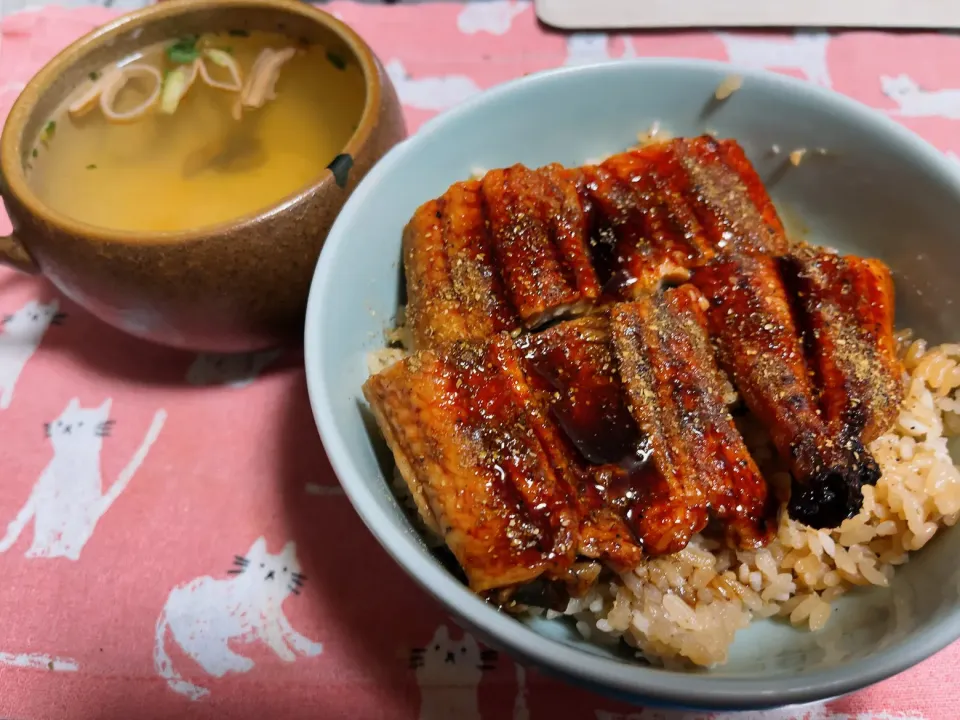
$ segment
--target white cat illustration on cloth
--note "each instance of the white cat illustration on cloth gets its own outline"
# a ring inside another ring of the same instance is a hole
[[[28,498],[0,541],[0,554],[10,549],[30,522],[34,521],[34,537],[26,557],[61,557],[77,560],[100,519],[124,491],[143,462],[161,430],[166,418],[166,411],[158,409],[140,446],[116,480],[105,490],[101,469],[101,454],[104,438],[108,437],[114,423],[110,418],[111,398],[107,399],[97,408],[82,408],[77,398],[73,398],[58,418],[46,424],[45,429],[53,450],[53,456],[34,485]]]
[[[68,658],[36,653],[18,653],[0,652],[0,664],[16,668],[60,672],[76,672],[80,669],[78,662],[72,658]]]
[[[37,349],[50,325],[60,324],[65,315],[59,312],[58,300],[54,300],[46,304],[31,300],[13,314],[3,317],[0,327],[0,410],[9,408],[12,402],[15,385],[27,363]]]
[[[451,718],[459,720],[481,720],[478,702],[478,689],[484,670],[490,669],[497,656],[493,650],[482,650],[471,634],[465,632],[459,642],[452,639],[446,625],[441,625],[436,630],[429,644],[423,648],[415,648],[411,655],[411,665],[415,670],[417,682],[421,692],[420,720],[433,720]],[[525,697],[520,707],[525,708]]]
[[[530,720],[530,712],[528,702],[528,692],[526,680],[526,669],[519,663],[515,665],[515,672],[517,683],[517,691],[514,703],[512,720]]]
[[[960,89],[953,88],[937,89],[938,90],[924,88],[909,75],[901,74],[895,77],[887,76],[880,76],[881,92],[897,104],[897,108],[890,113],[906,117],[932,117],[955,120],[960,118]]]
[[[506,35],[511,29],[513,20],[529,8],[531,4],[526,0],[486,0],[482,2],[474,2],[466,4],[457,16],[457,25],[459,32],[465,35],[471,35],[483,32],[500,36]]]
[[[456,74],[431,76],[414,78],[409,75],[402,61],[395,58],[386,63],[386,71],[395,87],[402,104],[409,108],[428,111],[442,111],[453,107],[479,93],[480,88],[473,79],[465,75]]]
[[[753,69],[777,70],[788,69],[800,70],[809,81],[830,88],[832,83],[828,62],[828,52],[831,36],[825,32],[800,31],[789,35],[759,35],[719,32],[715,35],[724,44],[730,64]]]
[[[797,706],[766,711],[753,711],[694,715],[681,711],[650,709],[624,714],[599,710],[595,712],[595,720],[694,720],[759,720],[926,720],[921,714],[891,714],[884,712],[865,711],[855,712],[832,712],[824,702],[815,705]]]
[[[568,35],[566,39],[566,57],[563,63],[564,66],[576,66],[613,61],[619,59],[629,59],[635,57],[635,50],[630,37],[622,36],[624,45],[621,56],[612,55],[611,47],[614,36],[601,32],[576,32]]]
[[[186,680],[175,667],[166,649],[168,632],[184,652],[209,675],[219,678],[231,672],[244,673],[254,668],[254,661],[230,649],[230,642],[263,642],[284,661],[293,662],[299,655],[309,657],[320,655],[323,648],[294,630],[283,612],[282,605],[291,594],[298,595],[305,580],[296,557],[294,542],[289,542],[278,555],[268,553],[265,537],[259,537],[244,556],[236,556],[230,578],[200,577],[172,589],[156,624],[154,655],[155,669],[174,691],[195,700],[209,694],[208,690]]]
[[[281,355],[281,350],[269,350],[260,352],[233,354],[218,354],[202,353],[197,355],[187,372],[186,379],[189,384],[199,386],[223,385],[236,389],[245,387],[253,383],[263,371]]]

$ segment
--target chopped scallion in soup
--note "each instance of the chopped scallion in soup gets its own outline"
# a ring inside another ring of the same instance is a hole
[[[107,228],[137,231],[179,231],[219,223],[267,208],[315,180],[346,144],[361,116],[365,99],[364,77],[356,64],[318,44],[309,44],[270,32],[231,32],[178,38],[149,47],[122,62],[90,73],[89,78],[43,126],[29,160],[28,177],[32,188],[49,207],[82,222]]]

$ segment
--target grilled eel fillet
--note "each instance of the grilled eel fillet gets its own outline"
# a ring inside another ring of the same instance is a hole
[[[655,144],[613,156],[597,166],[583,168],[587,198],[593,213],[595,231],[594,258],[609,295],[632,300],[655,291],[665,284],[677,284],[689,279],[691,270],[710,261],[717,253],[734,249],[739,252],[781,254],[788,248],[784,230],[765,188],[737,142],[704,136]]]
[[[522,371],[520,359],[508,335],[499,335],[485,342],[450,344],[443,353],[427,349],[368,379],[363,390],[425,523],[441,535],[467,574],[471,588],[477,591],[529,582],[547,570],[568,567],[576,556],[579,517],[570,501],[569,473],[561,435],[534,399]]]
[[[790,249],[775,209],[760,180],[737,142],[701,137],[656,144],[614,156],[597,165],[569,171],[555,165],[535,171],[519,166],[489,173],[483,180],[453,185],[444,196],[421,207],[405,231],[404,246],[408,286],[408,321],[417,348],[438,347],[455,340],[483,339],[504,331],[517,332],[618,300],[638,300],[691,278],[710,300],[709,325],[722,365],[753,412],[765,423],[794,476],[790,516],[817,527],[833,527],[860,509],[862,484],[875,482],[880,471],[864,447],[891,425],[903,396],[892,334],[892,285],[887,268],[877,261],[843,258],[805,247]]]
[[[834,527],[858,512],[862,504],[862,484],[875,484],[881,470],[864,446],[892,425],[902,400],[901,369],[896,356],[892,331],[893,291],[888,269],[877,261],[841,256],[801,245],[781,260],[763,254],[720,257],[695,272],[693,282],[709,301],[709,327],[716,344],[719,363],[728,373],[749,408],[769,430],[778,452],[790,465],[793,480],[789,508],[790,516],[815,528]]]
[[[740,547],[755,547],[768,541],[774,529],[775,506],[726,409],[722,379],[710,353],[698,292],[688,285],[639,302],[613,305],[602,313],[557,325],[539,334],[513,338],[506,332],[484,341],[458,341],[439,349],[421,351],[366,381],[364,392],[425,521],[442,535],[477,593],[529,583],[540,577],[574,584],[578,557],[601,561],[619,571],[635,567],[644,555],[677,552],[713,517],[724,524],[731,542]]]
[[[834,254],[804,245],[797,245],[782,261],[784,278],[796,305],[823,416],[833,435],[842,445],[869,444],[894,425],[904,395],[903,373],[894,338],[894,288],[889,268],[879,260]]]
[[[535,327],[554,318],[585,311],[600,297],[600,287],[588,253],[587,219],[576,184],[576,173],[555,165],[535,171],[518,164],[508,169],[489,171],[483,179],[455,184],[443,196],[420,207],[404,231],[403,246],[407,285],[407,318],[417,350],[433,347],[455,340],[484,338],[505,330]]]
[[[748,252],[784,253],[788,245],[775,209],[758,177],[736,141],[701,137],[674,140],[615,155],[599,165],[573,170],[554,165],[534,170],[520,165],[488,172],[482,179],[454,184],[444,195],[421,206],[404,230],[403,246],[407,285],[407,318],[417,350],[433,347],[455,340],[481,339],[506,330],[535,329],[552,320],[580,315],[600,302],[638,299],[657,290],[663,283],[676,284],[688,279],[690,270],[709,261],[717,251],[735,247]]]

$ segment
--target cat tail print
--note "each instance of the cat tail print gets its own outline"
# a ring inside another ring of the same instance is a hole
[[[41,654],[19,654],[0,652],[0,664],[18,668],[63,672],[76,672],[80,669],[78,664],[74,659],[57,657]]]
[[[8,526],[5,534],[0,541],[0,553],[4,553],[14,545],[25,527],[33,517],[36,509],[36,488],[34,488],[28,500],[19,512],[15,518]]]
[[[124,490],[146,458],[147,454],[159,435],[167,417],[165,409],[160,409],[155,414],[153,420],[141,445],[130,461],[120,474],[118,478],[104,495],[102,501],[101,515],[107,511]]]
[[[168,628],[168,620],[165,608],[157,621],[154,654],[154,662],[156,671],[167,683],[172,690],[193,700],[197,700],[209,694],[208,690],[192,684],[183,679],[176,670],[165,648],[165,638]]]

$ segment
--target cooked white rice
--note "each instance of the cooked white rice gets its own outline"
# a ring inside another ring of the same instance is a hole
[[[742,88],[743,82],[742,76],[736,75],[727,75],[721,82],[715,90],[714,96],[717,101],[723,101],[727,99]]]

